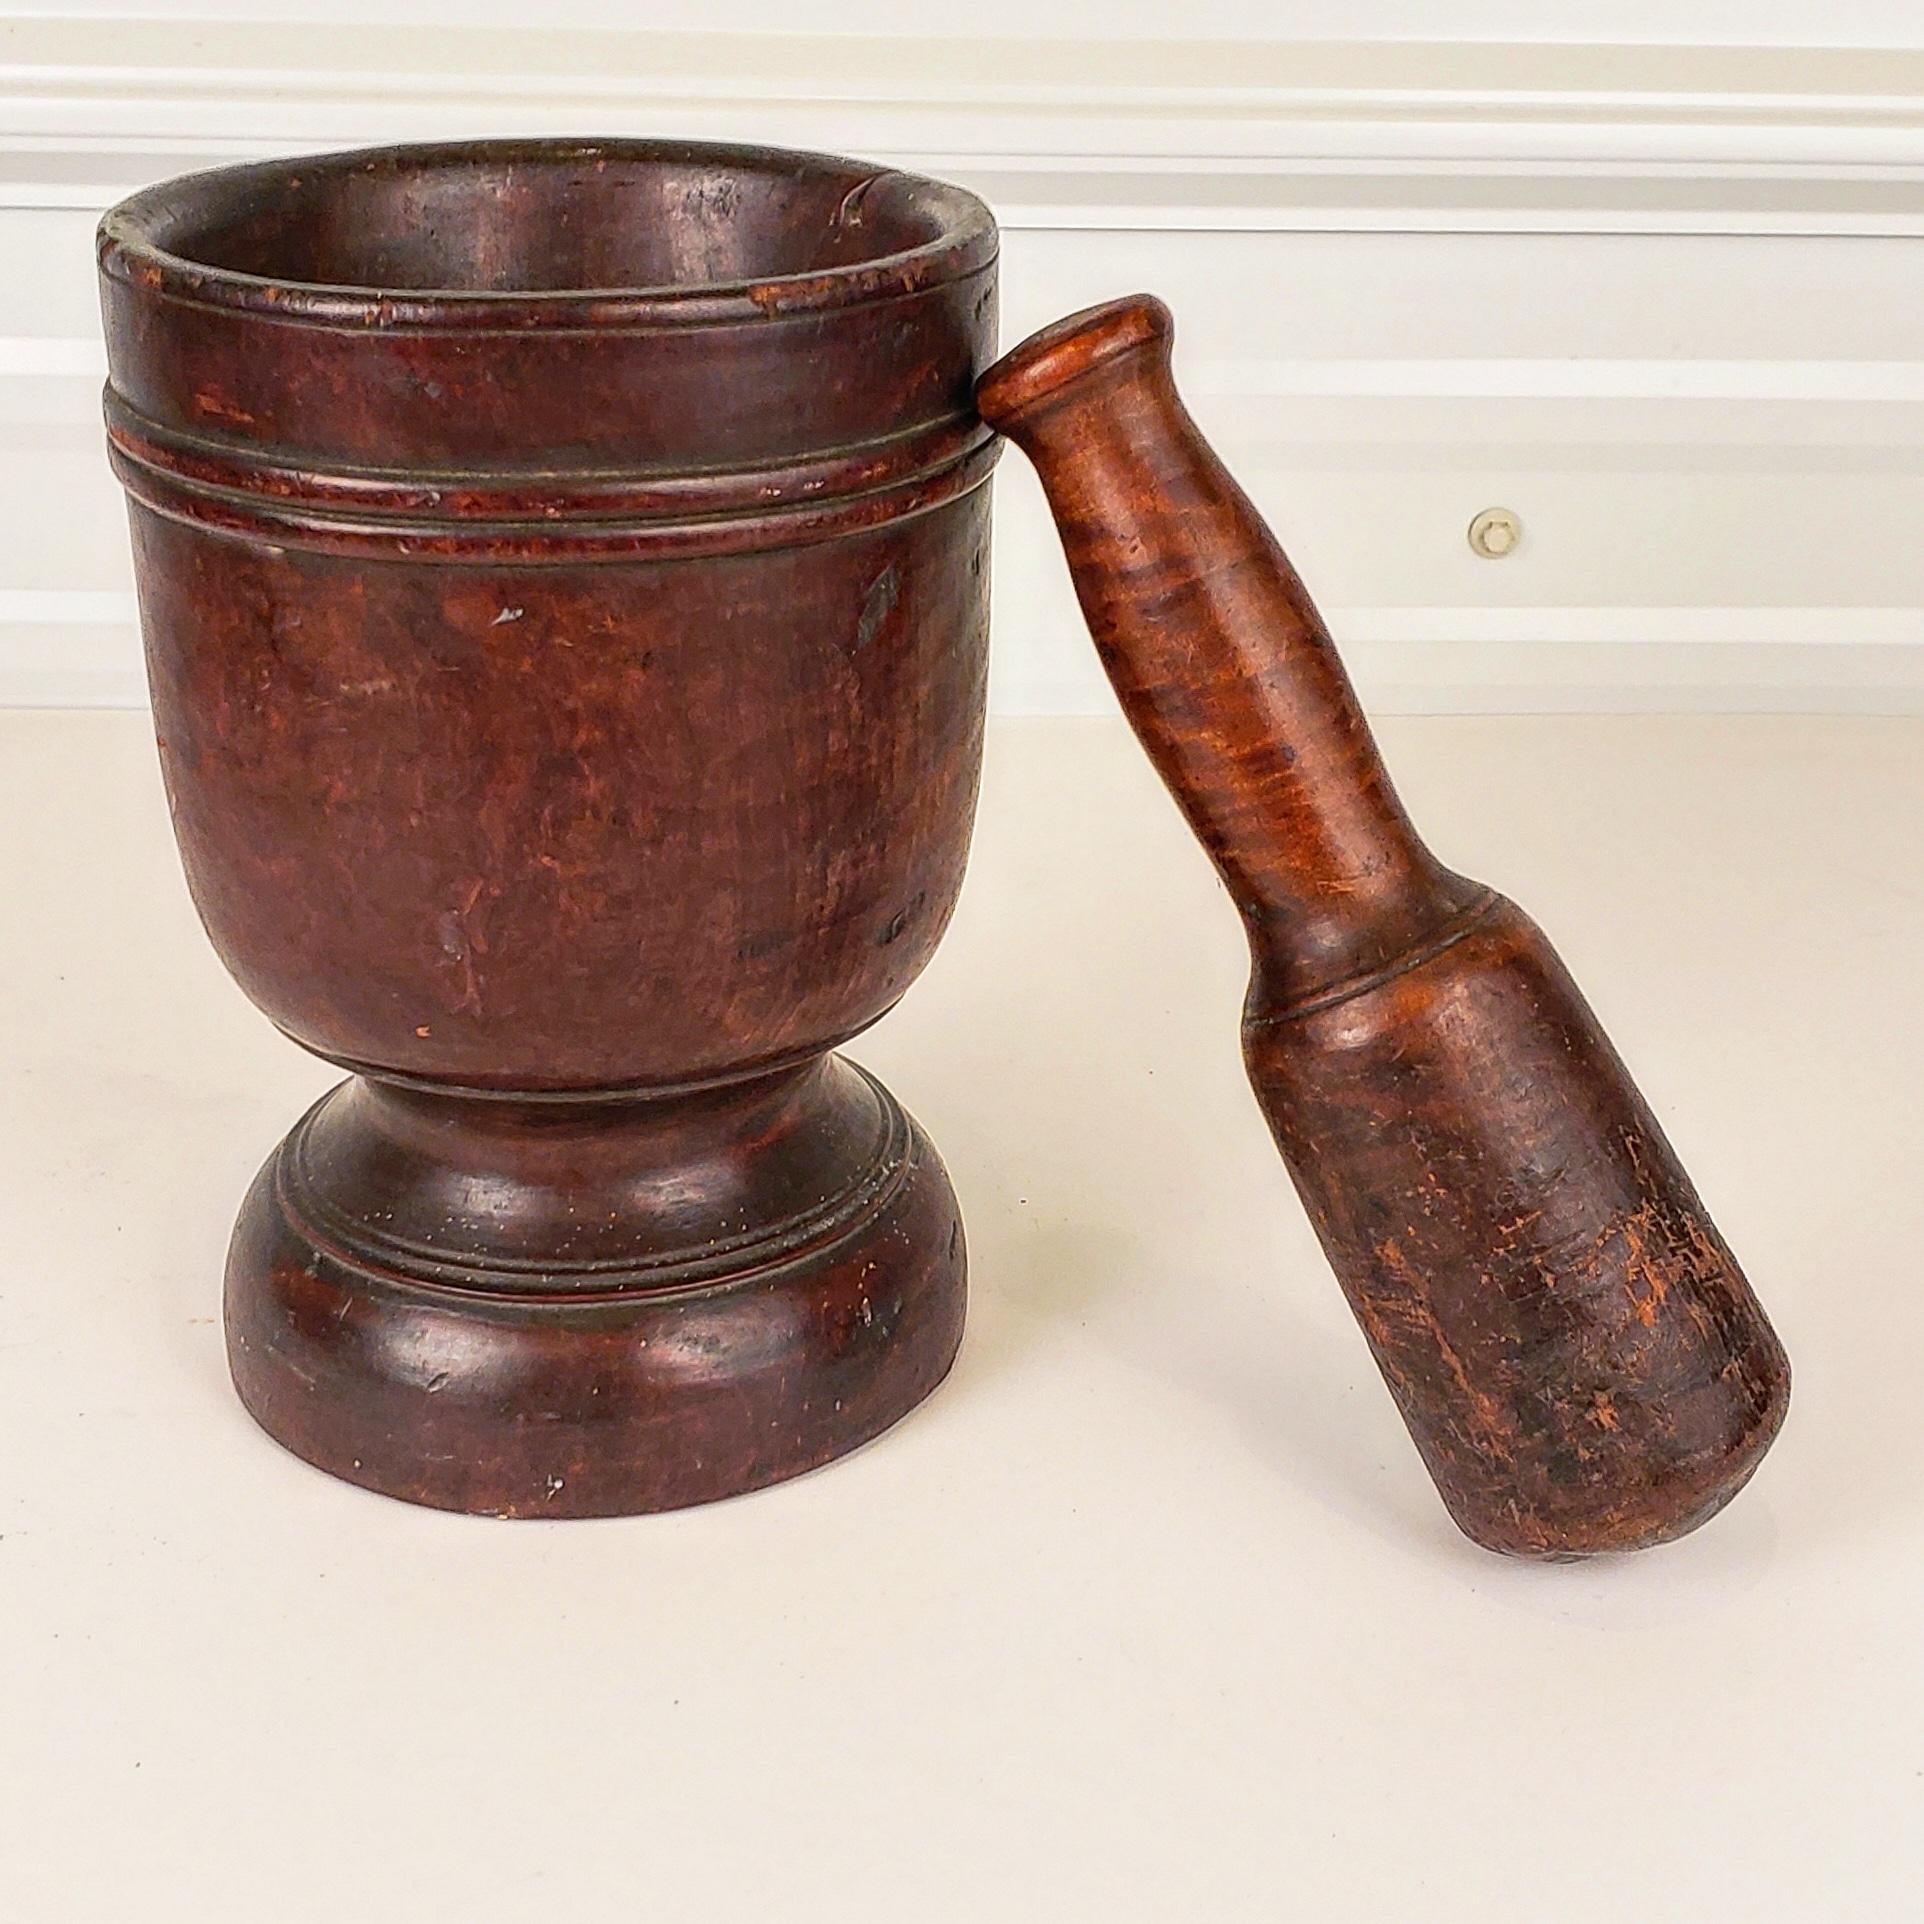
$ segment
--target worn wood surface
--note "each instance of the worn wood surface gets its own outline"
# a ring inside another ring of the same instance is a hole
[[[101,227],[112,458],[129,494],[151,686],[178,842],[207,931],[246,992],[288,1035],[355,1072],[277,1150],[245,1205],[227,1276],[229,1355],[246,1404],[281,1441],[334,1473],[422,1503],[519,1516],[635,1511],[703,1501],[816,1466],[891,1423],[941,1379],[960,1339],[964,1266],[960,1222],[940,1161],[886,1089],[828,1053],[899,998],[938,942],[961,880],[977,786],[985,683],[987,478],[995,447],[970,406],[971,379],[993,350],[996,232],[985,207],[959,190],[858,164],[764,150],[617,142],[525,142],[384,151],[225,170],[148,190]]]
[[[1169,312],[1147,296],[1080,313],[1024,343],[982,379],[978,405],[1038,465],[1092,634],[1127,715],[1230,888],[1247,927],[1254,965],[1242,1032],[1251,1081],[1321,1240],[1445,1502],[1466,1534],[1501,1552],[1552,1557],[1641,1547],[1705,1521],[1743,1485],[1782,1422],[1790,1381],[1782,1347],[1649,1110],[1546,938],[1514,905],[1437,861],[1402,811],[1330,638],[1279,546],[1187,416],[1171,379]]]

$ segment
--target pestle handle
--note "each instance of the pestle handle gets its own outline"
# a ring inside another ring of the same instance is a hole
[[[1171,377],[1171,313],[1159,299],[1139,294],[1072,315],[1024,343],[985,373],[976,393],[982,417],[1025,450],[1046,488],[1086,620],[1127,717],[1215,863],[1267,960],[1272,985],[1293,998],[1382,967],[1431,939],[1483,893],[1439,864],[1415,832],[1393,789],[1351,684],[1321,618],[1267,525],[1202,437]]]

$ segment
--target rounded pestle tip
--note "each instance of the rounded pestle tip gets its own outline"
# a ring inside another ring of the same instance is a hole
[[[1165,351],[1173,333],[1173,318],[1166,304],[1151,294],[1136,294],[1084,309],[1033,334],[986,370],[976,384],[977,411],[989,425],[1001,430],[1036,406],[1060,399],[1095,370],[1145,347],[1160,345]]]

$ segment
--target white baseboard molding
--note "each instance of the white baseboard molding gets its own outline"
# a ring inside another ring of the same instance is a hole
[[[1091,229],[1924,234],[1924,51],[1480,42],[1081,40],[703,32],[527,26],[73,17],[50,8],[0,21],[0,203],[44,207],[103,205],[144,180],[259,152],[491,133],[643,132],[815,146],[936,168],[980,187],[1010,229]]]
[[[402,138],[596,132],[749,139],[850,151],[951,175],[988,194],[1003,225],[1005,334],[1129,287],[1153,285],[1177,306],[1182,377],[1209,432],[1286,538],[1375,706],[1388,710],[1734,707],[1918,712],[1924,700],[1924,345],[1924,51],[1525,44],[1072,42],[385,24],[355,0],[353,24],[18,15],[0,27],[0,528],[0,702],[135,704],[143,699],[120,506],[101,457],[90,227],[108,203],[148,180],[233,158]],[[1031,480],[1011,458],[998,485],[994,700],[1008,712],[1084,711],[1108,704]],[[1525,547],[1498,565],[1470,558],[1463,532],[1476,510],[1501,503],[1523,517]]]

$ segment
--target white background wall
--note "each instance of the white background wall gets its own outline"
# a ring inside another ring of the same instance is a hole
[[[1886,47],[1924,46],[1924,21],[1914,0],[1586,0],[1243,0],[1102,0],[970,0],[965,10],[897,0],[626,0],[544,0],[539,16],[546,25],[697,27],[717,31],[888,35],[913,39],[961,31],[977,37],[1165,39],[1178,26],[1185,37],[1276,41],[1379,39],[1759,46]],[[3,0],[0,18],[56,13],[69,18],[187,18],[203,20],[430,21],[462,26],[526,24],[528,0],[75,0],[54,8]]]
[[[708,0],[699,8],[548,0],[536,25],[510,0],[200,0],[188,8],[84,3],[52,11],[0,6],[0,700],[139,700],[120,507],[100,454],[91,225],[113,197],[160,175],[256,153],[456,132],[662,132],[819,145],[946,172],[989,195],[1005,226],[1004,337],[1104,295],[1150,286],[1178,309],[1181,368],[1201,416],[1290,545],[1373,699],[1388,707],[1695,706],[1924,707],[1924,7],[1899,3],[1419,4],[1414,0],[1238,5],[1229,0],[984,0],[963,12],[825,0]],[[998,482],[996,697],[1004,708],[1085,708],[1105,701],[1032,483],[1013,457]],[[1470,553],[1466,524],[1493,503],[1521,515],[1524,546],[1500,563]]]

